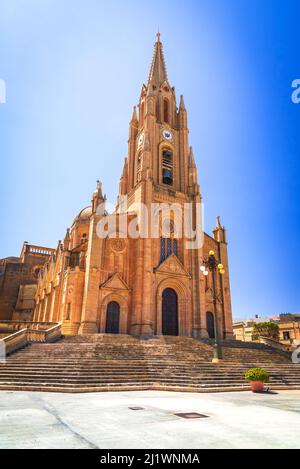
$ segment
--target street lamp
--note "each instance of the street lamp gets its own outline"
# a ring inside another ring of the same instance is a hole
[[[212,362],[217,364],[222,357],[223,357],[221,344],[220,344],[218,319],[217,308],[216,285],[216,276],[215,278],[216,273],[222,276],[225,272],[223,264],[215,258],[215,251],[211,250],[207,259],[203,260],[203,264],[200,269],[204,276],[208,276],[209,273],[208,270],[212,273],[213,298],[214,314],[214,333],[215,339],[213,349],[213,358]]]

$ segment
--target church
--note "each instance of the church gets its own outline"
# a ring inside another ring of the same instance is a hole
[[[57,248],[50,251],[46,261],[38,271],[34,311],[32,320],[38,322],[61,322],[63,334],[129,334],[139,337],[150,337],[158,335],[185,336],[197,338],[214,338],[216,320],[222,338],[232,338],[232,317],[226,234],[219,217],[211,235],[203,233],[201,226],[201,205],[202,201],[193,151],[189,144],[187,112],[182,95],[178,105],[174,88],[169,83],[162,44],[158,32],[147,84],[142,86],[138,107],[134,107],[129,127],[128,151],[120,178],[118,201],[113,214],[108,214],[105,205],[106,199],[99,180],[91,199],[91,204],[80,211],[66,232],[63,242],[59,241]],[[214,302],[212,272],[204,274],[201,266],[212,250],[224,269],[224,275],[215,275],[216,308]],[[185,221],[177,214],[189,206],[189,219],[194,232],[200,231],[200,242],[191,247],[190,236],[184,228]],[[156,234],[150,233],[150,223],[144,223],[144,212],[156,220],[154,226]],[[139,236],[129,235],[133,225],[139,232]]]

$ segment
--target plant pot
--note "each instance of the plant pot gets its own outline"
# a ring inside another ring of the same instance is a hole
[[[251,384],[251,388],[252,392],[257,393],[262,393],[264,390],[264,383],[260,381],[251,381],[250,384]]]

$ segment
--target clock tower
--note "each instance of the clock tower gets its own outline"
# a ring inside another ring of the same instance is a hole
[[[191,181],[191,173],[196,173],[196,169],[189,171],[194,164],[193,158],[189,156],[188,139],[187,114],[182,95],[180,99],[179,110],[176,101],[175,88],[171,86],[168,79],[162,44],[158,32],[148,81],[142,87],[138,108],[138,115],[135,107],[130,125],[128,159],[125,163],[127,176],[127,184],[122,186],[122,193],[130,194],[139,184],[143,180],[150,178],[153,183],[153,188],[190,195],[198,190],[196,178]]]

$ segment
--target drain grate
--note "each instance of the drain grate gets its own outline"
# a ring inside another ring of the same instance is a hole
[[[141,407],[135,406],[137,407],[129,407],[130,410],[135,410],[133,411],[138,410],[145,410],[143,409],[145,408]]]
[[[187,419],[193,419],[206,418],[210,417],[208,415],[202,414],[195,412],[188,412],[184,413],[177,413],[173,414],[175,415],[182,418]]]

